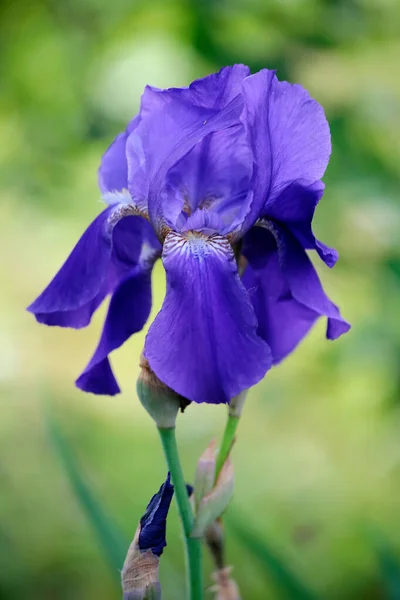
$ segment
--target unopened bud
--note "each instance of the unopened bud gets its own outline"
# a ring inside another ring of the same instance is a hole
[[[216,463],[216,440],[213,439],[200,458],[197,464],[194,483],[194,497],[196,509],[198,508],[201,501],[204,497],[210,493],[214,486]]]
[[[167,479],[156,494],[152,498],[147,507],[146,512],[141,519],[132,542],[129,548],[121,573],[123,593],[123,600],[161,600],[161,588],[158,576],[158,570],[160,557],[166,544],[166,521],[174,490],[170,482],[170,474],[168,473]]]
[[[176,419],[179,410],[184,410],[189,403],[186,399],[176,393],[164,384],[160,380],[151,369],[147,360],[142,353],[140,363],[141,371],[137,383],[137,393],[141,403],[156,423],[159,428],[166,429],[175,427]]]
[[[140,526],[136,533],[133,541],[129,548],[123,567],[121,574],[123,594],[123,600],[160,600],[161,598],[161,588],[158,575],[159,561],[159,557],[150,550],[143,552],[139,550],[138,540],[140,531]]]
[[[199,504],[192,533],[192,537],[202,537],[205,531],[209,525],[223,514],[233,496],[234,479],[233,474],[233,467],[229,456],[224,464],[215,484],[210,493],[203,497]]]
[[[215,581],[216,581],[216,585],[211,588],[211,591],[215,592],[214,600],[241,600],[241,599],[238,587],[235,581],[230,577],[232,569],[232,567],[225,567],[214,572],[212,576]]]
[[[228,408],[229,416],[239,418],[241,415],[245,401],[247,396],[248,390],[245,390],[230,400],[229,406]]]

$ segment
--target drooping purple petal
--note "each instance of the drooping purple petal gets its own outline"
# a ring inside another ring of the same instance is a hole
[[[242,279],[252,301],[258,322],[258,333],[271,347],[274,363],[279,362],[292,351],[308,332],[316,320],[322,316],[328,317],[327,338],[335,339],[349,330],[350,326],[341,316],[338,307],[326,296],[314,267],[300,243],[286,228],[271,222],[266,224],[268,228],[254,227],[244,238],[243,252],[249,263],[244,272]]]
[[[94,298],[82,306],[72,310],[47,312],[33,312],[32,307],[35,303],[28,307],[27,311],[34,313],[37,322],[43,324],[50,326],[69,327],[76,329],[84,328],[90,323],[92,316],[109,292],[111,286],[110,279],[108,277],[102,284],[98,293]]]
[[[285,225],[295,236],[305,249],[315,249],[321,258],[329,267],[333,267],[337,263],[338,255],[336,250],[327,246],[315,238],[312,228],[312,221],[316,207],[323,194],[325,186],[322,181],[318,181],[310,185],[304,185],[296,182],[289,185],[276,197],[274,201],[269,203],[267,210],[263,211],[262,216],[266,217]]]
[[[126,143],[129,135],[137,126],[139,122],[139,115],[129,123],[125,131],[116,136],[114,140],[103,155],[100,167],[98,173],[98,180],[100,189],[103,194],[111,192],[120,191],[128,188],[128,169],[126,153]]]
[[[162,485],[159,490],[152,498],[145,513],[140,520],[140,532],[138,540],[139,549],[143,552],[150,550],[157,556],[161,556],[163,550],[166,545],[166,522],[168,513],[174,492],[174,487],[170,481],[170,473],[168,473],[166,481]]]
[[[108,207],[91,224],[80,239],[67,260],[50,283],[36,300],[28,308],[42,324],[79,328],[88,326],[92,315],[105,297],[138,261],[142,245],[144,226],[150,227],[141,217],[128,216],[116,221],[116,207]]]
[[[178,94],[178,90],[161,92],[146,88],[142,99],[141,120],[137,128],[129,137],[127,144],[129,191],[134,199],[148,198],[149,213],[152,224],[160,237],[164,237],[163,227],[173,227],[183,207],[181,197],[166,194],[167,174],[174,165],[209,134],[226,129],[238,123],[243,104],[241,96],[237,96],[224,108],[219,110],[195,105],[186,100]]]
[[[256,334],[257,322],[247,294],[238,276],[235,258],[227,240],[218,235],[207,237],[189,232],[183,236],[171,232],[164,242],[163,261],[167,276],[167,292],[162,308],[152,325],[146,338],[145,354],[153,371],[168,386],[189,400],[212,403],[229,402],[231,398],[258,382],[265,374],[271,364],[270,348]]]
[[[297,302],[292,296],[287,282],[281,272],[277,251],[269,257],[265,266],[260,269],[254,268],[250,262],[243,273],[242,280],[249,293],[258,321],[257,334],[264,339],[271,348],[274,364],[278,363],[290,353],[306,335],[320,315],[314,311]]]
[[[99,344],[91,360],[76,382],[77,387],[86,392],[97,394],[114,395],[121,391],[112,371],[108,356],[112,351],[119,347],[133,334],[141,330],[147,321],[151,308],[151,273],[150,268],[137,266],[130,275],[118,285],[112,296]]]
[[[253,185],[254,196],[250,209],[237,235],[246,231],[255,223],[263,207],[267,210],[285,188],[295,182],[302,181],[310,184],[320,179],[323,175],[329,160],[331,148],[329,127],[322,108],[301,86],[278,81],[273,71],[263,70],[258,73],[246,78],[242,84],[245,109],[243,120],[253,147],[255,162]]]

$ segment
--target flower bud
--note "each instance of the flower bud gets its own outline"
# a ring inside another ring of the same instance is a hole
[[[138,552],[137,545],[137,537],[136,535],[130,547],[121,573],[123,593],[123,600],[161,600],[161,587],[158,576],[159,558],[149,550],[145,552]]]
[[[168,473],[167,479],[156,494],[152,498],[147,507],[146,512],[141,519],[133,540],[129,548],[121,573],[123,593],[123,600],[161,600],[161,588],[158,577],[158,570],[160,557],[166,544],[166,521],[168,512],[173,495],[174,489],[170,481],[170,474]]]
[[[140,363],[141,371],[137,383],[137,393],[141,403],[156,423],[157,427],[166,429],[175,427],[176,419],[179,410],[184,410],[189,402],[162,383],[151,369],[147,360],[142,353]]]
[[[200,502],[206,495],[210,493],[214,486],[216,463],[216,440],[213,439],[200,458],[197,464],[194,483],[194,497],[196,510],[198,509]]]
[[[232,463],[229,456],[224,464],[213,489],[205,496],[201,500],[198,507],[194,525],[192,532],[192,537],[202,537],[207,527],[223,514],[229,503],[233,495],[234,480]]]
[[[214,600],[241,600],[239,591],[238,587],[236,583],[230,576],[233,567],[225,567],[214,572],[212,576],[215,581],[216,581],[216,585],[211,588],[211,592],[212,591],[216,593]]]

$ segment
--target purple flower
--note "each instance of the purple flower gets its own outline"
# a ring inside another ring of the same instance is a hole
[[[51,325],[79,327],[87,325],[94,310],[109,292],[113,295],[98,349],[76,385],[89,392],[114,394],[119,390],[108,361],[108,354],[144,325],[151,306],[150,272],[155,259],[161,255],[167,278],[167,291],[163,306],[149,330],[144,351],[149,364],[159,379],[189,401],[223,403],[260,381],[273,362],[279,362],[297,345],[320,315],[328,318],[327,338],[334,339],[350,328],[325,293],[305,250],[315,250],[328,266],[333,266],[338,255],[315,238],[310,224],[323,191],[322,179],[331,151],[329,128],[321,107],[300,86],[278,81],[273,71],[263,70],[252,76],[244,65],[235,65],[191,84],[188,88],[163,90],[147,87],[142,98],[140,113],[106,151],[99,173],[100,188],[109,207],[92,223],[55,279],[29,308],[39,321]]]

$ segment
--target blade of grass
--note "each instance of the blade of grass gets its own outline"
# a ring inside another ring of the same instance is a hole
[[[260,563],[264,568],[263,573],[268,572],[275,582],[284,596],[292,600],[317,600],[317,596],[310,590],[303,583],[278,555],[265,540],[249,528],[247,518],[246,520],[235,513],[229,519],[225,518],[225,522],[236,537],[249,552],[258,559]]]
[[[84,475],[71,447],[63,433],[54,415],[47,409],[47,424],[50,438],[61,462],[72,489],[82,509],[89,521],[113,575],[120,581],[120,573],[129,544],[124,539],[114,522],[110,518],[97,498],[95,492]]]

